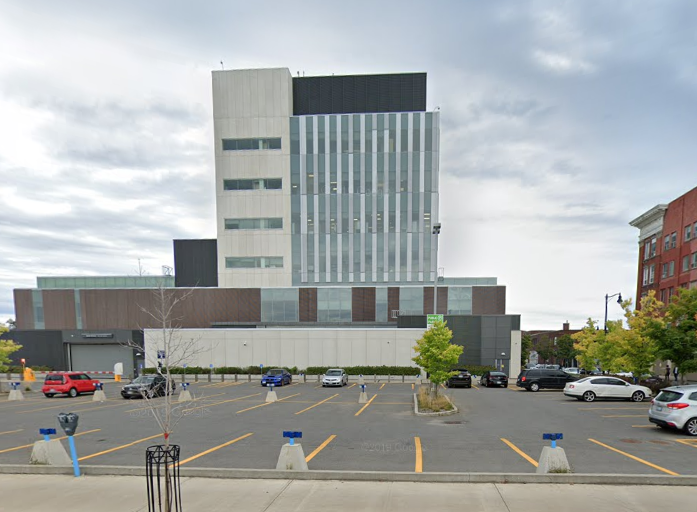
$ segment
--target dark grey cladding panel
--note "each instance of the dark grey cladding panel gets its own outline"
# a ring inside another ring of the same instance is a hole
[[[406,73],[399,74],[332,76],[314,77],[293,77],[293,115],[399,112],[426,111],[426,73]]]
[[[66,370],[65,351],[62,341],[62,334],[60,330],[16,330],[5,333],[0,338],[1,339],[11,339],[16,343],[22,346],[22,348],[10,355],[11,365],[20,365],[23,357],[29,366],[45,366],[57,370]]]
[[[180,287],[218,287],[217,253],[217,239],[201,239],[199,240],[174,240],[175,286]]]

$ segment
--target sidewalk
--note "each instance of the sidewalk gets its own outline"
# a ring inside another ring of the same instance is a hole
[[[552,484],[498,484],[328,481],[221,479],[184,477],[181,481],[183,511],[204,510],[208,512],[235,510],[257,512],[354,512],[358,511],[411,512],[462,510],[469,512],[558,512],[562,509],[566,512],[598,512],[622,510],[637,512],[664,510],[693,510],[697,499],[697,487],[574,485]],[[73,512],[126,512],[147,511],[145,478],[132,476],[83,476],[79,478],[65,475],[24,475],[0,474],[0,509],[28,512],[52,510],[69,510]]]

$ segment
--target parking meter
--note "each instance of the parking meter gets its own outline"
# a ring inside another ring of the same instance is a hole
[[[58,421],[60,426],[68,437],[69,446],[74,470],[74,475],[79,478],[80,473],[77,454],[74,439],[74,435],[78,425],[79,416],[74,413],[58,413]]]
[[[72,436],[74,435],[78,425],[79,417],[76,413],[58,413],[58,420],[59,424],[67,436]]]

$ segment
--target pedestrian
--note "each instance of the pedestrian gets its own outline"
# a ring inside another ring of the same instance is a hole
[[[673,370],[675,381],[676,385],[678,382],[679,369],[676,365]]]
[[[670,373],[671,375],[670,368],[670,367],[667,363],[666,365],[665,376],[665,380],[667,383],[670,379]]]

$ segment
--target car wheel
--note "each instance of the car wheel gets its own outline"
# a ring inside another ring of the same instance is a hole
[[[539,391],[540,387],[538,383],[531,383],[529,387],[529,390],[533,392],[535,392]]]
[[[466,386],[467,389],[471,389],[471,384],[470,384]]]
[[[509,386],[506,384],[504,384],[503,387],[506,388]]]
[[[68,393],[68,395],[72,398],[76,397],[78,394],[76,388],[71,388]]]
[[[592,402],[595,400],[596,396],[594,392],[590,391],[586,391],[582,396],[583,400],[587,402]]]
[[[637,391],[633,393],[631,397],[631,401],[636,402],[643,402],[645,398],[644,393],[640,391]]]
[[[692,436],[697,436],[697,417],[689,419],[686,423],[685,422],[684,429],[687,435]]]
[[[51,398],[55,395],[50,393],[45,393],[45,395],[47,398]]]

